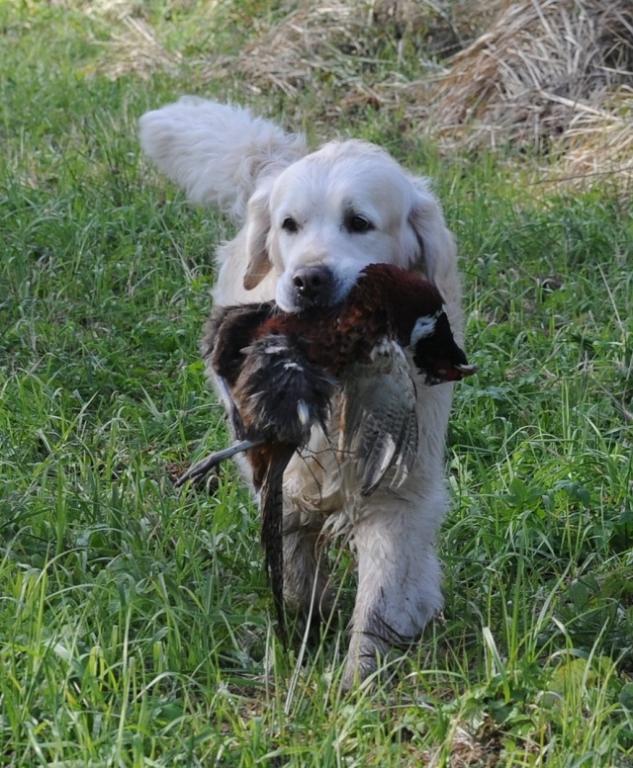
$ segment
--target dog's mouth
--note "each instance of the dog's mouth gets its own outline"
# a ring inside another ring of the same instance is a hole
[[[352,285],[348,286],[335,275],[331,280],[326,291],[322,291],[315,294],[301,293],[291,279],[285,277],[279,281],[277,289],[276,304],[284,313],[293,314],[330,309],[340,304],[344,300]]]

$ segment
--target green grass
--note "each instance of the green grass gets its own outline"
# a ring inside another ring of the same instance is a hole
[[[2,86],[0,212],[3,245],[0,257],[0,766],[21,766],[351,766],[485,765],[514,766],[633,766],[633,427],[630,414],[633,397],[633,223],[630,207],[606,187],[567,192],[528,184],[528,174],[493,157],[439,159],[433,147],[409,137],[402,143],[387,114],[361,114],[335,129],[383,142],[408,166],[432,174],[460,245],[468,312],[468,347],[481,373],[458,388],[447,456],[453,504],[442,533],[446,610],[399,666],[396,680],[344,698],[339,692],[346,614],[307,660],[284,714],[297,657],[283,653],[271,634],[271,601],[262,570],[256,510],[229,469],[212,495],[176,493],[167,468],[226,440],[223,415],[206,388],[196,346],[213,284],[212,247],[232,230],[215,212],[194,210],[139,157],[135,124],[139,114],[188,90],[240,97],[240,82],[210,82],[189,65],[143,79],[133,72],[110,81],[100,70],[117,25],[84,11],[90,5],[24,2],[0,8]],[[224,51],[234,44],[223,25],[204,27],[213,14],[209,3],[150,3],[143,6],[166,46],[194,58],[216,33]],[[309,125],[315,98],[308,93],[292,105],[273,93],[257,104],[275,115],[302,110]],[[227,15],[276,12],[273,3],[223,5]],[[346,610],[354,586],[347,576],[342,599]]]

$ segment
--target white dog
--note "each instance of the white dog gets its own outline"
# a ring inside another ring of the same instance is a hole
[[[186,96],[178,102],[145,114],[139,123],[142,149],[167,176],[183,188],[192,202],[217,205],[242,225],[235,239],[218,248],[219,274],[213,297],[217,306],[274,300],[288,313],[313,304],[331,304],[343,298],[368,263],[384,262],[423,272],[441,291],[457,344],[462,343],[463,323],[455,244],[427,180],[410,175],[382,149],[361,141],[332,142],[309,154],[303,136],[290,134],[245,109]],[[358,586],[343,684],[348,687],[376,669],[378,655],[390,646],[413,642],[442,605],[440,568],[436,552],[436,535],[447,506],[442,459],[453,387],[450,382],[429,388],[418,379],[419,456],[416,467],[399,489],[381,488],[363,501],[344,483],[340,460],[321,430],[314,427],[307,456],[295,455],[284,476],[284,538],[285,604],[306,616],[314,599],[321,608],[328,602],[328,578],[318,544],[323,531],[348,530],[358,560]]]

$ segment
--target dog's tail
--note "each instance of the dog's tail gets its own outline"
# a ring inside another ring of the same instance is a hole
[[[144,114],[140,120],[140,141],[144,152],[168,177],[182,188],[191,202],[216,205],[239,222],[244,218],[247,202],[255,188],[258,178],[279,171],[305,154],[306,147],[304,135],[287,133],[270,121],[254,116],[248,109],[185,95],[177,102]]]

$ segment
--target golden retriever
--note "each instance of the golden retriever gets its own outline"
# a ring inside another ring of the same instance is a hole
[[[241,226],[235,238],[217,248],[219,272],[213,296],[216,306],[274,300],[289,313],[313,304],[331,304],[343,298],[367,263],[383,262],[422,272],[439,287],[457,343],[462,344],[463,322],[455,243],[427,179],[408,174],[389,154],[377,146],[358,140],[333,141],[310,153],[303,136],[287,133],[270,121],[254,116],[248,109],[187,96],[176,102],[145,114],[140,121],[141,148],[166,175],[184,189],[191,202],[216,205]],[[444,472],[444,444],[452,396],[452,383],[430,387],[417,380],[419,454],[415,469],[398,489],[384,487],[363,500],[348,483],[331,440],[319,428],[313,428],[308,450],[294,456],[284,476],[284,597],[288,607],[307,616],[315,606],[327,611],[331,592],[320,545],[325,533],[346,532],[357,557],[358,584],[343,684],[346,688],[375,671],[380,654],[392,646],[413,642],[442,604],[440,567],[436,552],[436,536],[447,506]]]

